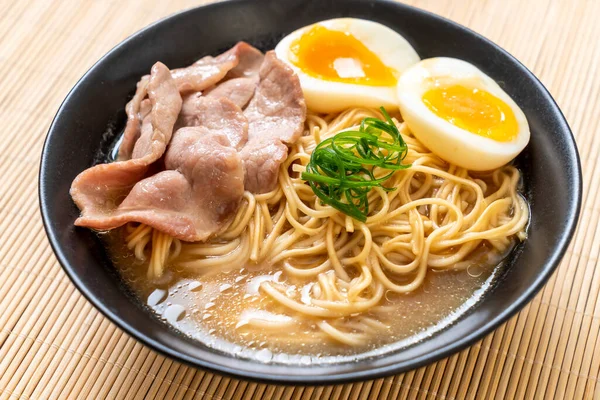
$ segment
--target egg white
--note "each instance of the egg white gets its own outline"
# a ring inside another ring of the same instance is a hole
[[[398,103],[402,116],[411,132],[434,153],[443,159],[460,167],[478,171],[491,170],[507,164],[525,148],[530,138],[529,126],[524,113],[519,107],[495,81],[470,63],[452,58],[433,58],[424,60],[405,71],[399,79],[397,87]],[[432,82],[435,78],[446,84],[461,84],[486,91],[502,100],[511,108],[517,121],[518,131],[516,138],[509,142],[501,142],[475,134],[460,128],[433,113],[424,103],[422,99],[425,92],[432,88]]]
[[[290,61],[291,52],[290,45],[315,25],[311,25],[299,29],[287,36],[279,42],[275,49],[277,57],[287,63],[298,75],[308,108],[314,111],[324,113],[338,112],[351,107],[378,107],[383,106],[387,109],[397,109],[396,86],[373,86],[330,81],[313,77],[303,72]],[[387,66],[400,74],[413,64],[417,63],[420,59],[416,52],[406,39],[391,29],[383,25],[372,21],[350,18],[339,18],[316,23],[331,30],[348,32],[360,41],[377,56]]]

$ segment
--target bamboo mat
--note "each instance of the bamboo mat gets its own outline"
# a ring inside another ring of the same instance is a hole
[[[37,177],[39,156],[46,131],[60,103],[77,80],[98,58],[127,36],[159,18],[203,1],[118,0],[0,0],[0,315],[0,398],[58,398],[297,399],[436,398],[445,399],[482,398],[600,398],[600,269],[596,269],[600,247],[599,147],[600,143],[600,1],[588,0],[463,0],[413,0],[412,4],[442,15],[474,29],[506,48],[540,78],[557,100],[575,133],[584,170],[584,201],[581,222],[563,263],[540,294],[519,314],[476,345],[435,364],[394,377],[350,385],[323,387],[283,387],[242,382],[190,368],[153,352],[126,335],[94,309],[71,284],[53,256],[44,233],[37,206]]]

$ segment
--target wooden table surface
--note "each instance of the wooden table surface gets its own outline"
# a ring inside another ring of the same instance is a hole
[[[579,227],[563,262],[541,293],[515,317],[474,346],[439,362],[402,375],[357,384],[322,387],[284,387],[243,382],[200,371],[172,361],[139,344],[107,320],[78,293],[56,261],[44,234],[37,203],[37,173],[41,149],[50,121],[70,88],[97,59],[127,36],[159,18],[196,5],[203,1],[117,0],[0,0],[0,398],[96,398],[299,399],[434,398],[444,399],[483,398],[600,398],[598,379],[600,367],[600,268],[596,268],[600,251],[599,199],[600,153],[600,0],[415,0],[410,3],[464,24],[504,47],[533,71],[553,94],[573,129],[580,152],[584,176],[584,202]]]

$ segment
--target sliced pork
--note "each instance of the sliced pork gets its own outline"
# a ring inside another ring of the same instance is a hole
[[[270,191],[276,187],[280,165],[287,157],[288,149],[302,133],[306,114],[306,108],[298,77],[270,51],[265,55],[248,44],[241,42],[218,57],[205,57],[189,67],[172,70],[160,63],[154,65],[150,75],[141,79],[134,96],[126,107],[128,119],[117,162],[95,166],[81,173],[72,183],[71,196],[82,212],[75,224],[101,230],[113,229],[129,222],[143,223],[184,241],[203,241],[224,231],[230,224],[239,206],[245,189],[257,194]]]
[[[95,229],[111,229],[132,221],[144,223],[181,240],[190,241],[203,241],[227,228],[238,207],[244,192],[244,176],[241,160],[236,150],[231,147],[226,136],[217,132],[208,132],[204,127],[186,127],[176,131],[166,157],[167,169],[139,182],[119,207],[117,213],[110,219],[104,219],[102,226]]]
[[[206,92],[206,97],[219,98],[226,98],[230,100],[240,108],[244,108],[253,96],[255,92],[258,82],[258,76],[254,77],[249,77],[235,78],[222,83]]]
[[[260,52],[250,45],[244,42],[239,42],[229,50],[222,54],[216,57],[207,56],[202,58],[193,64],[185,68],[173,69],[172,74],[181,93],[198,92],[206,89],[214,85],[223,79],[226,75],[240,63],[240,59],[250,58],[251,60],[256,58],[256,52]]]
[[[141,123],[147,114],[142,115],[141,108],[142,103],[147,94],[147,87],[149,79],[149,76],[144,76],[137,84],[136,93],[126,106],[127,122],[126,127],[124,131],[122,143],[119,149],[118,158],[120,160],[126,160],[130,159],[135,143],[139,137],[141,132]]]
[[[181,108],[182,100],[177,88],[168,68],[163,63],[156,63],[152,68],[150,77],[146,87],[151,107],[151,113],[144,119],[148,120],[144,133],[134,144],[132,152],[134,157],[130,160],[98,165],[88,169],[79,174],[73,182],[70,193],[74,201],[81,210],[81,217],[76,220],[75,225],[85,226],[97,229],[104,229],[104,220],[112,217],[118,205],[127,195],[133,186],[143,178],[151,165],[163,155],[171,138],[173,127]]]
[[[181,128],[175,132],[165,155],[165,170],[139,181],[120,204],[109,215],[105,214],[100,217],[86,220],[86,226],[102,230],[112,229],[129,222],[138,222],[146,224],[177,238],[187,241],[202,241],[228,227],[238,207],[244,192],[244,174],[241,159],[238,152],[230,144],[230,137],[244,137],[247,130],[247,124],[242,111],[227,99],[201,98],[198,117],[202,121],[200,126]]]
[[[258,79],[258,71],[264,56],[259,50],[244,42],[238,42],[234,47],[216,57],[208,56],[202,58],[188,67],[175,69],[171,71],[172,76],[175,81],[179,91],[184,95],[196,92],[197,94],[209,88],[214,89],[220,81],[231,82],[211,96],[217,98],[224,97],[228,98],[241,108],[245,106],[254,93]],[[144,116],[149,112],[144,112],[142,104],[147,94],[147,87],[150,76],[145,76],[138,82],[135,95],[126,106],[126,112],[128,117],[122,143],[119,149],[118,160],[123,161],[131,158],[134,146],[142,133]]]
[[[184,98],[182,109],[176,125],[177,128],[182,127],[203,126],[214,130],[221,129],[221,132],[227,136],[232,147],[238,150],[247,142],[248,123],[240,108],[230,100],[226,98],[222,98],[204,97],[199,93],[195,93]],[[228,124],[224,124],[223,121],[228,121]]]
[[[220,98],[227,98],[239,107],[244,108],[253,96],[259,81],[259,71],[264,59],[263,53],[254,48],[248,48],[240,55],[238,65],[227,73],[224,81],[206,91],[205,95],[209,97]]]
[[[240,42],[237,46],[240,46],[237,52],[239,61],[237,65],[229,71],[225,77],[226,80],[237,78],[258,76],[260,68],[264,60],[264,54],[259,50],[244,42]]]
[[[245,189],[255,193],[263,193],[273,190],[277,183],[278,171],[281,164],[287,157],[288,150],[287,146],[292,144],[302,135],[306,113],[306,106],[298,78],[291,69],[276,57],[274,51],[266,53],[265,59],[260,69],[260,82],[254,96],[244,112],[249,124],[248,133],[248,141],[242,150],[241,155],[245,169]]]

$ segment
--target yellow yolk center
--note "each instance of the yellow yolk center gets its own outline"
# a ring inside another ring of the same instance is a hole
[[[292,43],[290,49],[293,55],[292,62],[306,74],[324,80],[373,86],[394,86],[397,81],[393,70],[383,64],[379,57],[370,50],[359,40],[348,32],[331,30],[319,25],[315,25]]]
[[[460,85],[453,85],[445,87],[438,87],[428,90],[422,97],[423,102],[433,113],[460,128],[475,134],[501,142],[509,142],[516,138],[518,131],[518,124],[511,108],[502,100],[486,91],[474,88],[470,88]]]

